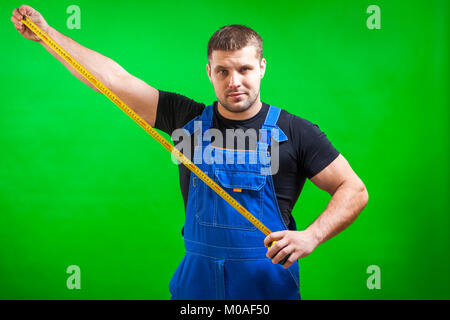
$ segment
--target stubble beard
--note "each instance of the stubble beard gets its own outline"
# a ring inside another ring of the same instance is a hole
[[[228,111],[234,113],[241,113],[246,111],[255,104],[256,101],[259,95],[259,90],[257,93],[253,95],[254,96],[249,95],[245,104],[241,107],[236,108],[234,107],[223,99],[218,99],[219,103]]]

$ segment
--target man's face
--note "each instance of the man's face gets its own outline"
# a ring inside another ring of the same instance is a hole
[[[260,84],[265,72],[266,63],[265,59],[259,60],[256,55],[256,50],[255,46],[247,46],[239,50],[233,51],[228,51],[214,50],[211,55],[207,68],[208,77],[213,85],[218,102],[227,110],[234,113],[244,112],[259,101],[260,93]]]

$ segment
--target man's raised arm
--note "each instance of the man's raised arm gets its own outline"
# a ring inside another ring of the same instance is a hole
[[[31,7],[23,4],[19,9],[14,9],[11,19],[19,33],[27,39],[40,43],[78,79],[99,93],[100,91],[71,66],[30,30],[20,21],[26,15],[95,77],[114,93],[148,123],[153,127],[155,124],[158,99],[158,91],[143,81],[133,76],[113,60],[83,46],[49,26],[40,13]]]

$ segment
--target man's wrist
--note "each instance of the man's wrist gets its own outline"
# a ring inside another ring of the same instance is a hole
[[[309,233],[314,242],[315,248],[324,242],[324,237],[322,233],[315,225],[310,225],[305,231]]]
[[[49,34],[49,36],[51,39],[54,31],[55,31],[52,27],[48,26],[49,27],[45,30],[43,30],[48,36]],[[38,41],[38,43],[42,44],[43,46],[44,42],[41,38]]]

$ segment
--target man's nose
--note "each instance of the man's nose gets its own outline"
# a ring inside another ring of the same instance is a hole
[[[241,84],[241,80],[239,76],[234,74],[235,75],[231,75],[229,85],[229,87],[233,88],[235,87],[239,87]]]

